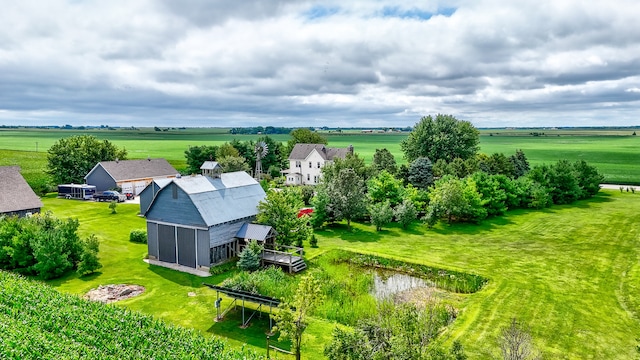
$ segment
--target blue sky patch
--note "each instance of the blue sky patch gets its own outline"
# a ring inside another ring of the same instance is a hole
[[[381,13],[383,17],[389,17],[408,18],[424,20],[427,20],[434,16],[439,15],[443,15],[448,17],[455,13],[456,9],[454,8],[446,8],[440,9],[436,12],[432,12],[415,8],[407,9],[403,9],[396,6],[392,7],[388,6],[383,8]]]
[[[329,17],[339,12],[339,7],[330,7],[318,5],[312,7],[304,13],[304,16],[312,20]]]

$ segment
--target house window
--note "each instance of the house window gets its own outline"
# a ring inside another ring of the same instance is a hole
[[[295,166],[295,167],[300,168],[301,166],[301,162],[300,161],[296,161]]]
[[[310,179],[310,174],[307,174],[307,181],[311,180]]]
[[[317,162],[317,168],[320,168],[321,167],[321,163],[319,162]]]
[[[312,168],[312,163],[313,162],[309,161],[309,168]]]
[[[317,183],[318,181],[318,176],[316,176],[318,175],[314,176],[314,183]]]

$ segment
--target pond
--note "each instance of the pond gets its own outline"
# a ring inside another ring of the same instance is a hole
[[[370,293],[374,297],[379,301],[387,300],[392,298],[397,294],[410,290],[429,287],[429,284],[425,280],[405,274],[393,272],[377,270],[373,272],[373,287]]]

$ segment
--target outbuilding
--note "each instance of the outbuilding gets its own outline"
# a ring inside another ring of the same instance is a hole
[[[238,243],[236,236],[243,224],[253,221],[258,212],[258,205],[266,195],[259,183],[244,171],[226,173],[208,172],[209,176],[198,175],[172,178],[166,185],[155,181],[146,191],[152,199],[148,206],[141,203],[141,213],[147,218],[148,251],[149,259],[171,264],[176,264],[193,268],[207,270],[212,266],[226,261],[237,255]]]
[[[169,164],[167,160],[162,158],[154,159],[150,159],[138,160],[127,160],[105,161],[99,162],[84,178],[87,184],[96,186],[96,191],[100,192],[111,189],[120,188],[122,193],[130,193],[136,195],[140,194],[154,179],[173,178],[178,174],[177,170]]]
[[[4,166],[0,168],[0,179],[2,179],[3,188],[0,192],[0,216],[17,216],[21,217],[40,212],[43,205],[40,199],[31,188],[21,174],[19,166]]]

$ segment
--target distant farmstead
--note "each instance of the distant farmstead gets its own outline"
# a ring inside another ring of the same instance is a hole
[[[168,264],[176,264],[192,268],[205,270],[216,264],[224,262],[238,254],[238,240],[236,236],[243,225],[254,220],[258,212],[258,204],[266,195],[259,183],[244,171],[225,173],[220,173],[216,164],[204,163],[203,170],[208,176],[200,175],[180,177],[167,180],[155,180],[141,195],[141,214],[147,218],[148,249],[149,259]]]
[[[321,174],[321,169],[328,164],[332,163],[334,159],[339,158],[343,159],[349,154],[353,154],[353,145],[346,148],[331,148],[327,147],[323,144],[296,144],[293,149],[289,157],[289,169],[282,171],[286,176],[286,185],[315,185],[320,182]]]
[[[97,163],[94,167],[84,178],[87,184],[96,186],[96,191],[100,192],[116,188],[120,188],[123,193],[131,193],[138,196],[145,188],[149,184],[155,179],[174,178],[179,172],[164,159],[160,158],[158,159],[130,160],[105,161]]]
[[[16,166],[5,166],[0,168],[0,179],[2,180],[3,188],[0,192],[0,216],[16,216],[21,217],[40,212],[43,205],[39,197],[34,192],[20,173],[20,167]]]

